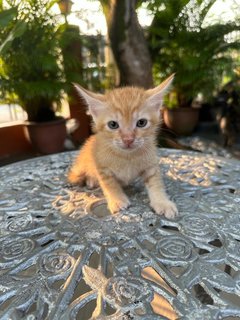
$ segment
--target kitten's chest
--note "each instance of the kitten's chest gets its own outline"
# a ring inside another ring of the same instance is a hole
[[[95,159],[97,168],[101,168],[113,174],[122,185],[128,185],[135,180],[141,177],[147,169],[157,164],[156,153],[154,147],[150,148],[144,151],[140,150],[139,151],[126,156],[119,154],[107,152],[104,148],[99,148],[96,153],[97,157]]]
[[[124,169],[114,171],[115,175],[120,182],[124,185],[128,185],[129,184],[139,176],[139,172],[138,171],[135,167],[126,165]]]
[[[129,184],[136,179],[140,177],[140,176],[143,171],[143,163],[141,163],[137,160],[135,159],[133,160],[129,159],[127,160],[118,160],[118,162],[115,162],[112,168],[113,172],[116,177],[123,185],[127,185]]]

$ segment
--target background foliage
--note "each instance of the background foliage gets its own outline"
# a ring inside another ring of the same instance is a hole
[[[233,72],[236,62],[232,51],[240,48],[240,39],[236,37],[231,40],[229,36],[232,32],[240,29],[240,25],[239,21],[228,23],[217,23],[213,25],[204,26],[204,21],[211,7],[217,0],[211,0],[207,1],[201,0],[155,0],[149,1],[148,8],[154,15],[153,21],[148,31],[149,47],[152,57],[154,65],[154,75],[156,80],[161,80],[171,73],[176,73],[174,84],[177,98],[176,103],[181,106],[190,106],[194,97],[200,92],[206,97],[211,96],[216,88],[220,85],[223,75],[233,76]]]
[[[105,42],[102,36],[87,36],[79,33],[79,28],[61,22],[56,14],[52,13],[51,9],[56,0],[51,1],[43,0],[7,0],[9,9],[4,11],[2,0],[0,0],[0,70],[1,100],[20,103],[28,113],[30,119],[41,119],[44,106],[46,111],[52,110],[47,115],[54,117],[54,106],[60,105],[64,92],[69,92],[72,82],[78,82],[91,89],[100,91],[105,87],[112,86],[111,72],[104,63],[104,52]],[[212,25],[206,25],[205,19],[210,9],[217,0],[157,0],[141,1],[135,1],[136,8],[144,4],[153,17],[152,24],[144,29],[149,51],[139,50],[146,45],[143,36],[133,43],[131,39],[136,39],[135,32],[141,28],[136,19],[131,19],[131,29],[127,23],[124,40],[128,46],[127,52],[134,52],[136,61],[140,51],[142,57],[146,52],[148,60],[150,51],[153,67],[153,75],[156,84],[172,73],[177,73],[174,83],[175,89],[175,95],[171,105],[190,106],[194,98],[201,92],[207,99],[222,83],[223,75],[232,78],[239,60],[238,50],[240,45],[239,39],[234,32],[239,31],[240,25],[239,20],[231,23],[216,23]],[[125,79],[131,72],[131,80],[140,78],[131,55],[126,55],[126,50],[121,50],[122,43],[111,42],[112,48],[116,43],[119,54],[114,58],[119,60],[119,65],[135,67],[123,68]],[[116,19],[123,19],[112,10],[106,10],[105,1],[100,1],[103,5],[108,25],[114,35],[113,27],[120,25]],[[123,12],[127,17],[131,17],[133,7],[128,0],[123,7],[121,0],[114,0],[113,3],[121,3]],[[137,84],[132,80],[131,86]],[[120,67],[120,80],[122,71]]]
[[[54,116],[53,104],[59,105],[63,94],[64,75],[62,58],[59,41],[60,33],[58,22],[50,10],[53,3],[46,0],[28,0],[18,1],[8,1],[11,9],[2,13],[6,15],[10,13],[10,18],[7,19],[5,27],[1,29],[0,37],[2,41],[1,54],[1,68],[0,72],[1,92],[1,96],[7,100],[12,101],[14,96],[28,114],[28,120],[45,120],[46,116],[50,121]]]

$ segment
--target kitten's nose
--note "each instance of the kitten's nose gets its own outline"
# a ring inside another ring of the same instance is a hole
[[[134,141],[135,140],[134,137],[126,136],[128,137],[123,137],[122,139],[124,144],[126,145],[124,146],[130,147]]]

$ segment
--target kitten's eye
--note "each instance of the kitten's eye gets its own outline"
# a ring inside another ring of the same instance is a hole
[[[119,124],[115,121],[111,120],[113,121],[109,121],[107,124],[109,128],[114,130],[118,128],[119,128]]]
[[[147,119],[139,119],[137,122],[136,126],[141,128],[146,126],[148,122]]]

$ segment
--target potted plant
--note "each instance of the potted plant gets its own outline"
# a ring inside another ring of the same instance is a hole
[[[196,104],[196,107],[192,107],[187,104],[182,104],[179,102],[177,93],[174,89],[166,98],[163,110],[163,119],[166,126],[173,131],[176,135],[188,135],[192,133],[196,127],[198,123],[199,117],[199,104]]]
[[[240,29],[237,24],[231,23],[208,25],[204,23],[206,16],[214,2],[205,3],[201,0],[193,3],[189,1],[179,0],[176,5],[176,0],[161,1],[156,0],[149,3],[148,7],[154,14],[154,19],[148,31],[149,39],[149,45],[153,61],[155,80],[159,82],[169,74],[176,73],[173,85],[174,89],[174,97],[169,96],[164,113],[164,119],[167,125],[178,134],[190,134],[195,127],[198,121],[198,113],[199,109],[193,108],[196,97],[200,94],[205,98],[213,95],[213,91],[217,88],[222,80],[223,71],[225,74],[232,70],[233,58],[230,49],[234,49],[239,48],[239,42],[235,41],[229,42],[226,36],[235,30]]]
[[[64,80],[64,72],[59,41],[59,30],[55,15],[51,11],[51,7],[55,1],[50,2],[46,0],[25,0],[21,1],[9,1],[12,7],[9,9],[2,10],[1,15],[3,25],[0,32],[0,37],[2,44],[0,48],[0,66],[1,100],[11,103],[19,103],[26,112],[28,119],[26,126],[27,135],[35,147],[42,153],[53,153],[63,150],[63,145],[66,135],[65,119],[58,117],[56,113],[59,110],[63,96]]]

